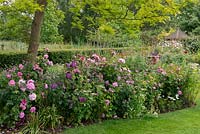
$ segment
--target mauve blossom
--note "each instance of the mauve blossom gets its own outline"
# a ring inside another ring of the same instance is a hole
[[[119,58],[118,61],[120,63],[125,63],[125,59],[121,58]]]
[[[31,107],[30,110],[31,113],[35,113],[36,111],[36,107]]]
[[[105,100],[106,105],[108,106],[110,104],[110,100]]]
[[[110,88],[107,90],[111,93],[114,93],[114,90],[111,88]]]
[[[73,72],[76,74],[80,74],[82,72],[78,69],[74,69]]]
[[[50,85],[51,89],[56,89],[58,86],[58,84],[56,83],[54,83]]]
[[[72,61],[71,63],[71,67],[74,68],[77,66],[77,62],[76,61]]]
[[[178,90],[178,95],[182,95],[183,94],[181,90]]]
[[[47,58],[49,57],[48,54],[46,54],[42,57],[45,59],[49,59]]]
[[[72,79],[72,74],[69,72],[66,73],[66,78],[68,79]]]
[[[35,90],[35,86],[34,83],[27,83],[26,85],[27,89],[31,90]]]
[[[112,85],[114,86],[112,87],[118,87],[118,83],[116,82],[115,81]]]
[[[70,63],[66,63],[66,67],[69,68],[70,68],[71,64]]]
[[[15,81],[14,80],[10,80],[8,84],[10,86],[15,86]]]
[[[53,66],[53,62],[48,60],[47,63],[47,65],[52,66]]]
[[[86,100],[86,98],[84,97],[79,97],[79,101],[81,102],[85,102]]]
[[[20,112],[19,117],[21,119],[25,117],[25,113],[24,112]]]
[[[165,75],[166,75],[166,71],[160,67],[158,67],[157,72],[162,74]]]
[[[134,84],[134,81],[132,80],[127,80],[126,83],[129,84]]]
[[[7,74],[6,76],[9,80],[12,76],[11,74]]]
[[[33,101],[36,100],[36,94],[35,93],[31,93],[30,95],[29,93],[29,100]]]
[[[21,70],[25,67],[21,64],[18,65],[20,66],[18,66],[20,70]]]
[[[109,86],[107,85],[109,85],[109,81],[107,81],[109,80],[105,81],[105,85]]]
[[[48,84],[45,83],[44,86],[45,89],[48,89]]]
[[[92,57],[93,59],[94,57],[95,61],[100,61],[100,57],[96,54],[93,54]]]
[[[121,80],[121,76],[118,76],[117,79],[119,82]]]
[[[18,72],[17,75],[19,77],[20,77],[24,74],[22,72]]]
[[[47,52],[49,51],[49,48],[47,48],[43,49]]]

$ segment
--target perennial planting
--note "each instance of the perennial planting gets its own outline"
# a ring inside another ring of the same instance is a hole
[[[24,126],[29,127],[31,123],[37,123],[39,127],[36,129],[56,128],[59,124],[71,126],[78,125],[84,123],[90,123],[112,118],[130,118],[143,116],[143,115],[170,111],[183,108],[194,104],[194,97],[190,97],[195,90],[190,83],[194,81],[195,74],[194,76],[195,69],[191,68],[186,64],[181,65],[176,63],[167,64],[162,62],[162,57],[153,62],[142,57],[139,57],[146,62],[142,62],[142,63],[131,60],[131,57],[120,57],[116,54],[108,58],[95,54],[88,57],[80,55],[76,55],[72,61],[63,65],[64,67],[58,71],[52,72],[49,70],[53,64],[48,58],[48,50],[46,49],[43,55],[40,56],[37,63],[33,65],[27,64],[21,64],[5,70],[2,72],[0,82],[0,123],[2,127],[20,128]]]

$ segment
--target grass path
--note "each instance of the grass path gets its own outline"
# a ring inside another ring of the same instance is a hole
[[[137,119],[127,120],[129,119],[121,120],[111,120],[105,121],[102,123],[81,127],[71,129],[67,129],[64,133],[65,134],[200,134],[200,103],[197,103],[199,104],[195,107],[177,111],[160,115],[159,116],[158,118],[149,118]]]

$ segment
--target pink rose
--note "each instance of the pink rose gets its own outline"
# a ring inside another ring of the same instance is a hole
[[[26,85],[27,89],[31,90],[35,90],[35,86],[34,83],[27,83]]]
[[[24,112],[20,112],[19,117],[21,119],[25,117],[25,113]]]
[[[48,89],[48,84],[45,84],[44,87],[46,89]]]
[[[24,74],[22,72],[18,72],[17,75],[19,77],[20,77]]]
[[[181,90],[178,90],[178,95],[182,95],[183,94]]]
[[[31,93],[29,96],[29,100],[33,101],[36,100],[36,94],[35,93]]]
[[[28,83],[34,83],[34,80],[31,79],[26,82]]]
[[[15,86],[15,81],[14,80],[10,80],[8,84],[10,85],[8,86]]]
[[[36,107],[31,107],[30,110],[31,113],[35,113],[36,111]]]
[[[115,81],[112,85],[114,86],[112,87],[118,87],[118,83],[116,82]]]
[[[19,64],[19,68],[21,71],[24,67],[22,64]]]
[[[48,57],[48,54],[45,54],[44,57],[44,59],[48,59],[49,55]]]
[[[106,105],[108,106],[110,104],[110,100],[105,100]]]
[[[6,76],[9,80],[12,76],[11,74],[7,74]]]
[[[21,103],[20,106],[21,109],[24,110],[26,109],[26,106]]]
[[[119,58],[118,61],[120,63],[125,63],[125,59],[121,58]]]

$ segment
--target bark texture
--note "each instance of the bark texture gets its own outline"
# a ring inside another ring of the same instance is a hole
[[[35,63],[38,52],[39,45],[40,41],[40,33],[43,20],[44,16],[44,11],[47,5],[47,0],[39,0],[37,1],[39,5],[43,8],[40,12],[38,9],[35,13],[34,18],[32,23],[31,32],[29,45],[28,50],[27,54],[28,53],[27,61],[30,63]]]

